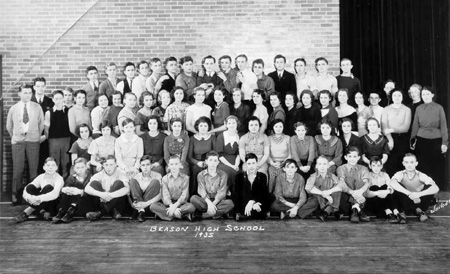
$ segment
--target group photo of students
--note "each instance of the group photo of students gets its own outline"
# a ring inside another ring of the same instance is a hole
[[[344,57],[340,62],[340,76],[332,76],[326,57],[292,60],[294,72],[286,71],[286,58],[280,54],[273,58],[274,71],[265,75],[266,63],[260,58],[251,62],[244,53],[233,58],[226,54],[217,59],[210,55],[202,58],[198,72],[192,57],[153,59],[121,64],[110,62],[101,67],[88,66],[84,72],[88,82],[82,87],[63,87],[57,90],[46,90],[47,79],[38,77],[18,88],[19,101],[8,110],[6,127],[11,137],[13,169],[11,206],[28,205],[14,220],[19,224],[33,216],[57,223],[69,223],[76,217],[96,221],[108,216],[118,220],[128,218],[142,222],[151,216],[157,219],[169,221],[180,219],[192,221],[226,218],[242,221],[249,219],[311,219],[325,222],[331,217],[339,221],[347,215],[352,223],[369,222],[375,218],[394,224],[406,224],[408,215],[415,215],[421,223],[430,218],[426,211],[435,204],[438,191],[447,187],[444,177],[448,138],[446,114],[442,106],[434,102],[435,90],[421,83],[412,83],[400,88],[392,78],[369,90],[362,90],[360,81],[352,72],[352,61]],[[25,165],[29,174],[29,184],[22,184]],[[103,71],[107,78],[99,79]]]

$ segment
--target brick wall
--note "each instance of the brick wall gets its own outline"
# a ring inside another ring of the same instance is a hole
[[[80,0],[14,1],[2,7],[0,37],[0,54],[4,54],[3,71],[4,122],[10,106],[18,101],[17,90],[17,83],[26,82],[37,76],[44,76],[47,80],[47,92],[64,86],[79,87],[85,82],[84,68],[90,65],[96,65],[101,73],[99,78],[105,78],[102,68],[106,62],[114,61],[121,66],[127,61],[148,60],[153,57],[165,58],[169,56],[181,57],[187,55],[192,55],[198,69],[202,57],[210,54],[216,57],[227,54],[233,57],[243,52],[252,60],[261,58],[265,61],[267,73],[273,70],[272,62],[275,55],[281,53],[288,58],[288,70],[293,71],[293,60],[298,57],[306,57],[310,71],[314,71],[312,64],[316,57],[325,56],[329,61],[334,75],[338,74],[339,46],[339,0],[262,0],[254,1],[220,0],[185,1],[161,0]],[[4,129],[3,181],[2,189],[4,192],[11,178],[11,151],[9,135]]]

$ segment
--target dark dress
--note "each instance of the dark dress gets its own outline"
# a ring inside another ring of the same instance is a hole
[[[233,103],[229,106],[230,110],[230,115],[233,115],[237,117],[240,123],[240,124],[237,129],[239,136],[242,136],[248,132],[248,121],[251,116],[251,111],[249,106],[245,104],[241,103],[241,104],[236,110]]]
[[[346,141],[344,137],[344,135],[342,135],[339,137],[342,143],[343,149],[343,155],[342,160],[344,164],[347,163],[347,159],[346,161],[344,157],[345,156],[345,152],[347,147],[353,146],[358,148],[360,153],[360,156],[362,156],[362,152],[361,141],[359,137],[353,134],[352,133],[348,143]]]
[[[383,156],[384,153],[388,155],[390,154],[388,146],[388,142],[387,138],[382,135],[378,135],[380,136],[375,140],[373,140],[366,135],[365,135],[360,138],[360,142],[362,150],[362,151],[361,155],[365,155],[367,159],[371,160],[370,159],[371,157],[376,156],[380,157],[380,160]]]
[[[299,121],[303,122],[307,126],[308,130],[308,135],[313,136],[317,135],[319,133],[318,129],[318,125],[321,120],[321,115],[320,106],[319,106],[315,103],[313,103],[311,107],[307,109],[303,106],[299,109],[298,113],[299,117]]]
[[[268,190],[267,176],[263,173],[257,171],[256,177],[252,185],[249,180],[246,172],[243,172],[236,175],[235,187],[233,193],[233,201],[235,205],[236,213],[244,214],[247,203],[251,200],[261,203],[261,212],[257,212],[252,209],[251,217],[255,219],[262,219],[266,218],[266,214],[269,210],[271,205],[270,196]]]
[[[224,157],[230,164],[234,164],[238,155],[239,155],[239,149],[238,142],[234,142],[233,144],[228,143],[227,145],[224,145],[224,137],[222,132],[217,138],[215,147],[215,151],[219,153],[220,157]],[[220,162],[218,166],[218,168],[224,171],[228,176],[228,180],[227,184],[229,189],[232,189],[234,185],[235,181],[235,177],[238,172],[230,167],[225,165],[221,162]]]
[[[284,126],[283,133],[286,135],[291,136],[295,135],[295,131],[294,124],[299,121],[300,121],[300,118],[298,114],[299,110],[294,106],[291,110],[286,110],[285,115],[286,113],[286,118]]]
[[[197,177],[198,173],[204,169],[196,164],[201,161],[205,161],[207,152],[214,150],[216,140],[215,135],[212,135],[207,139],[202,138],[201,140],[197,139],[195,135],[190,138],[189,146],[188,161],[190,164],[191,173],[190,180],[190,184],[189,188],[190,196],[197,194],[198,185],[197,181]]]
[[[160,165],[152,168],[152,170],[159,173],[163,176],[165,175],[164,162],[164,140],[168,136],[160,131],[155,137],[151,137],[148,133],[145,133],[140,136],[142,138],[144,147],[144,155],[149,155],[151,158],[151,163],[157,163]]]

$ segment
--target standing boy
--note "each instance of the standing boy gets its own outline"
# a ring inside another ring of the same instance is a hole
[[[273,72],[269,73],[269,75],[273,80],[275,84],[275,90],[282,94],[284,101],[284,96],[288,91],[297,92],[295,75],[285,70],[286,62],[286,58],[282,55],[276,55],[274,59],[274,66],[276,70]]]
[[[353,67],[351,60],[347,58],[343,58],[340,63],[340,67],[342,71],[342,74],[336,77],[337,82],[338,86],[338,89],[345,88],[348,90],[348,104],[356,108],[357,108],[357,106],[354,100],[354,95],[356,92],[361,90],[360,80],[352,74],[351,70]]]
[[[107,79],[100,84],[99,89],[99,94],[106,94],[109,100],[110,104],[112,100],[112,94],[116,91],[117,87],[117,85],[120,81],[117,77],[117,67],[115,63],[111,62],[105,65],[104,69],[106,76],[107,74]]]
[[[238,71],[237,76],[237,82],[244,94],[244,98],[241,99],[251,106],[253,102],[252,103],[252,98],[253,92],[257,87],[257,78],[255,74],[247,67],[248,57],[244,54],[239,54],[235,59],[235,63],[237,67]]]
[[[195,207],[198,212],[203,213],[203,217],[211,217],[218,218],[232,210],[234,206],[233,201],[225,198],[228,190],[227,185],[227,175],[224,171],[217,169],[219,162],[219,154],[213,150],[207,153],[205,162],[208,168],[198,173],[198,195],[193,195],[190,200],[190,201]]]
[[[150,206],[150,210],[163,220],[172,221],[174,218],[181,219],[185,216],[192,222],[192,215],[195,211],[194,205],[188,202],[189,184],[189,176],[186,175],[179,172],[182,166],[181,161],[178,155],[174,155],[170,157],[168,165],[170,172],[162,178],[161,188],[162,202],[155,203]]]
[[[23,192],[22,181],[23,171],[26,157],[28,162],[29,176],[30,182],[36,178],[38,166],[41,134],[44,129],[44,117],[42,109],[37,103],[31,102],[32,92],[32,85],[20,86],[18,94],[21,100],[11,107],[8,113],[6,127],[11,138],[12,148],[13,169],[12,192],[12,206],[17,205],[21,203],[22,199],[22,190]]]
[[[157,83],[161,76],[162,64],[160,59],[158,58],[152,58],[150,61],[150,67],[151,73],[150,77],[147,78],[146,83],[146,90],[154,94],[155,99],[157,96],[157,92],[155,89],[155,87]]]
[[[391,178],[391,185],[394,190],[394,202],[398,207],[400,212],[399,215],[399,223],[404,224],[406,223],[406,217],[405,212],[412,211],[418,216],[420,222],[424,222],[429,218],[425,212],[435,201],[434,195],[440,191],[433,179],[416,169],[418,162],[416,156],[408,152],[403,159],[403,165],[406,170],[399,171]]]
[[[221,57],[220,57],[218,61],[220,71],[216,74],[223,80],[223,84],[225,88],[229,93],[230,94],[232,94],[234,88],[237,88],[237,71],[231,68],[231,64],[232,60],[230,56],[229,55],[225,55]]]
[[[86,93],[86,105],[91,111],[97,104],[97,99],[99,91],[99,88],[100,84],[98,78],[98,69],[94,66],[90,66],[86,68],[86,76],[89,82],[80,89],[84,90]]]
[[[113,155],[109,155],[104,160],[102,164],[103,166],[103,170],[93,176],[85,188],[85,193],[89,195],[86,198],[86,202],[90,203],[91,211],[86,214],[86,218],[92,221],[99,220],[102,216],[112,212],[113,218],[117,220],[122,216],[120,212],[123,210],[126,204],[129,191],[128,179],[117,167],[116,159]]]
[[[125,79],[118,83],[117,86],[117,90],[121,92],[123,96],[127,93],[128,93],[132,92],[132,88],[131,90],[133,80],[135,76],[135,66],[132,62],[128,62],[124,65],[123,70],[123,74],[125,75]]]
[[[157,96],[160,90],[168,90],[170,93],[175,85],[176,74],[177,72],[178,63],[177,59],[174,57],[168,57],[165,61],[165,67],[166,73],[164,76],[160,77],[158,81],[155,86],[155,90]]]
[[[49,144],[49,155],[55,159],[60,165],[60,173],[64,178],[68,178],[68,165],[70,160],[68,152],[70,148],[71,133],[69,128],[68,115],[68,109],[64,105],[64,96],[62,90],[55,90],[53,93],[53,97],[54,107],[49,110],[45,113],[45,120],[44,124],[45,128],[45,134],[47,137]]]
[[[373,117],[376,118],[381,125],[381,118],[383,111],[384,108],[379,105],[381,98],[379,92],[376,90],[371,90],[369,96],[369,101],[370,105],[369,107],[373,114],[372,118]]]
[[[144,60],[142,60],[136,65],[138,73],[139,73],[137,77],[134,80],[132,86],[132,92],[137,95],[135,96],[139,99],[141,95],[145,90],[146,92],[146,81],[149,76],[150,72],[150,70],[148,62]]]
[[[350,221],[356,223],[360,221],[365,222],[370,222],[370,217],[366,215],[364,211],[365,199],[364,195],[370,185],[369,180],[369,170],[364,166],[357,164],[360,158],[360,152],[358,148],[350,145],[345,152],[344,157],[347,163],[338,167],[336,171],[338,178],[344,181],[346,185],[342,192],[341,197],[340,208],[344,213],[349,212],[351,206],[351,214]]]

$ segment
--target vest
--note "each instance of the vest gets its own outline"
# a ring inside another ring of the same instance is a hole
[[[50,109],[50,121],[49,134],[49,138],[62,138],[71,137],[70,128],[69,130],[68,113],[68,109],[64,107],[64,111],[62,110],[58,110],[54,111],[53,109]]]

